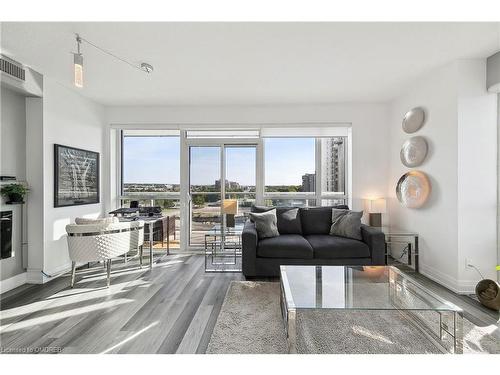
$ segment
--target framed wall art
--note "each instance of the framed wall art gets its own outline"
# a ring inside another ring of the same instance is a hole
[[[95,204],[100,202],[99,153],[67,146],[55,144],[54,147],[54,207],[61,207],[78,205]]]

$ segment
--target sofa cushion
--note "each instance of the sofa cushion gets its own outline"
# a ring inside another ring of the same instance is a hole
[[[333,208],[332,211],[332,225],[329,234],[339,236],[345,237],[353,239],[362,240],[361,229],[361,219],[363,215],[363,211],[358,212],[342,209],[337,209]]]
[[[280,234],[277,228],[277,223],[276,210],[275,209],[259,213],[253,212],[249,213],[250,220],[254,222],[258,235],[259,239],[274,237],[280,236]]]
[[[368,258],[371,256],[369,248],[364,242],[358,240],[329,235],[307,235],[305,237],[313,249],[314,253],[314,258],[323,259],[361,258]]]
[[[312,207],[308,208],[301,208],[300,211],[302,227],[302,232],[304,235],[323,234],[329,234],[332,223],[332,208],[343,209],[348,209],[348,207],[343,205],[339,206]]]
[[[302,234],[302,229],[300,212],[299,208],[295,207],[276,207],[277,223],[278,230],[280,234]],[[275,208],[274,207],[260,206],[252,206],[252,212],[265,212]]]
[[[258,242],[257,251],[257,256],[268,258],[281,258],[304,259],[309,259],[313,258],[313,250],[309,242],[305,238],[300,235],[292,234],[286,234],[276,237],[263,239]]]

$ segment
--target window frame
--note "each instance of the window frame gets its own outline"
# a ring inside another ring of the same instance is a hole
[[[127,136],[122,128],[119,133],[119,138],[120,148],[119,152],[120,158],[119,166],[120,174],[117,179],[118,185],[118,206],[121,207],[123,200],[149,200],[153,201],[158,199],[181,200],[181,191],[173,192],[153,193],[155,192],[140,194],[124,194],[124,138]],[[179,188],[181,184],[181,167],[182,169],[181,151],[182,135],[180,131],[178,134],[159,134],[163,131],[158,129],[158,134],[155,135],[151,130],[144,130],[143,135],[129,135],[129,137],[178,137],[179,139],[179,182]]]
[[[184,124],[164,123],[160,125],[137,124],[111,124],[109,137],[110,147],[110,170],[116,172],[109,175],[110,210],[117,208],[122,206],[122,199],[171,199],[180,201],[180,239],[181,251],[187,251],[200,250],[189,245],[188,221],[191,213],[187,210],[189,178],[186,171],[189,161],[189,145],[223,144],[227,143],[244,145],[249,144],[257,145],[256,164],[256,187],[255,196],[257,205],[263,205],[266,199],[314,199],[319,206],[324,200],[337,199],[352,207],[352,123],[332,123],[256,124],[239,124],[242,129],[260,129],[260,138],[236,139],[193,138],[187,139],[187,129],[219,129],[227,127],[234,128],[235,124]],[[323,184],[317,184],[315,192],[306,194],[300,192],[296,193],[264,193],[265,182],[264,139],[268,137],[269,131],[273,132],[273,137],[311,137],[316,139],[315,154],[316,171],[320,171],[316,177],[318,182],[322,178],[321,164],[321,145],[318,145],[318,139],[324,138],[345,137],[345,164],[344,168],[345,188],[344,194],[340,194],[323,191]],[[131,130],[139,133],[143,131],[148,134],[157,131],[171,134],[175,131],[180,140],[180,192],[143,194],[139,196],[122,195],[123,159],[123,133]]]
[[[262,180],[262,204],[267,200],[285,199],[296,200],[302,200],[320,202],[319,206],[323,200],[337,199],[342,200],[345,204],[349,204],[350,199],[349,194],[349,166],[351,162],[349,153],[350,135],[343,136],[318,136],[314,137],[310,136],[294,136],[264,137],[261,138],[263,144],[262,151],[262,162],[261,166],[263,179]],[[266,185],[265,176],[265,138],[314,138],[315,142],[315,192],[265,192]],[[344,152],[345,156],[344,163],[344,193],[323,191],[323,175],[322,144],[321,140],[325,138],[340,138],[344,138]]]

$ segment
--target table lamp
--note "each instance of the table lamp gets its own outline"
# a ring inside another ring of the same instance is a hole
[[[387,207],[385,198],[379,198],[377,199],[370,199],[368,203],[369,219],[369,225],[376,227],[382,227],[382,213],[386,213]]]
[[[226,227],[235,227],[235,216],[238,212],[238,200],[234,199],[225,199],[223,202],[222,211],[224,215],[225,213],[226,219]]]

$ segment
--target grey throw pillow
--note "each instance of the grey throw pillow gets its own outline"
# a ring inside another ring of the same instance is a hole
[[[332,209],[332,223],[330,231],[330,235],[335,235],[354,239],[358,240],[362,240],[361,229],[361,220],[363,213],[363,211],[358,212],[341,209]]]
[[[258,213],[249,213],[250,218],[255,224],[257,232],[259,238],[267,238],[280,236],[277,227],[277,222],[276,209],[271,210],[266,212]]]

